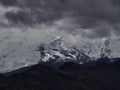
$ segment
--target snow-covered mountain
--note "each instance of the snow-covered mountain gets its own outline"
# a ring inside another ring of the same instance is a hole
[[[85,43],[82,45],[78,47],[76,47],[72,46],[67,43],[66,42],[64,39],[58,36],[57,37],[53,39],[46,43],[42,43],[39,48],[40,53],[41,57],[40,63],[41,62],[51,62],[55,63],[62,62],[68,62],[70,61],[75,62],[81,64],[86,63],[93,60],[97,60],[99,58],[110,58],[110,60],[112,60],[111,58],[115,58],[120,56],[114,56],[115,52],[114,50],[117,46],[118,42],[119,44],[118,40],[115,48],[113,44],[115,44],[115,40],[105,40],[102,42],[97,43],[95,44]]]
[[[23,37],[15,33],[16,34],[9,33],[9,36],[8,34],[3,32],[3,33],[0,34],[1,35],[0,38],[0,72],[7,72],[18,69],[19,68],[28,66],[36,64],[40,62],[44,62],[45,63],[49,62],[54,63],[63,63],[71,61],[74,62],[81,64],[88,62],[92,60],[97,60],[97,59],[102,57],[102,58],[106,57],[111,58],[115,58],[119,57],[120,51],[119,44],[120,46],[120,40],[118,39],[110,39],[99,42],[95,41],[95,43],[83,42],[78,46],[74,46],[66,41],[67,40],[59,36],[55,37],[50,37],[44,42],[40,44],[40,42],[37,38],[38,41],[34,41],[37,39],[28,39],[26,36],[26,39],[24,35]],[[14,36],[15,35],[17,36]]]
[[[71,61],[76,62],[81,64],[83,62],[88,62],[86,61],[90,60],[89,56],[85,55],[83,52],[78,49],[74,47],[72,47],[66,43],[63,39],[64,38],[62,38],[58,36],[58,37],[55,38],[51,41],[47,43],[43,44],[42,43],[40,47],[39,48],[39,49],[41,56],[41,61],[44,62],[51,62],[55,63],[60,62],[67,62]]]

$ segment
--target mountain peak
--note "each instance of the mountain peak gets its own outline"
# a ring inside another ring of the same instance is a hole
[[[68,45],[64,39],[58,36],[59,37],[56,37],[52,40],[45,44],[44,43],[41,47],[44,49],[40,49],[41,57],[41,61],[39,62],[44,62],[61,63],[59,62],[63,63],[71,61],[72,62],[76,62],[80,64],[82,64],[82,63],[87,61],[89,58],[89,56],[85,55],[85,54],[75,47],[70,47],[70,45]]]

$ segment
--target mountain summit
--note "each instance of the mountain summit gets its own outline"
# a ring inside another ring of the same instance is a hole
[[[80,64],[83,64],[81,63],[86,62],[90,60],[89,56],[88,56],[81,51],[75,47],[73,47],[67,44],[64,39],[60,37],[56,37],[56,38],[44,44],[41,44],[39,48],[40,53],[41,57],[40,63],[41,62],[49,62],[56,63],[65,62],[63,63],[68,62],[72,61],[70,62],[76,62]]]
[[[2,48],[0,50],[0,71],[1,73],[8,72],[24,67],[28,67],[29,66],[34,65],[40,62],[54,67],[58,67],[62,65],[66,62],[72,62],[80,64],[89,63],[93,61],[96,61],[101,58],[108,58],[109,61],[114,61],[117,59],[111,59],[114,58],[119,58],[120,49],[119,51],[120,40],[110,40],[112,39],[105,40],[101,42],[93,41],[96,43],[90,42],[89,42],[82,40],[85,42],[81,42],[81,45],[75,46],[74,46],[68,42],[68,41],[63,38],[59,36],[56,37],[54,37],[48,40],[48,39],[44,42],[40,44],[39,45],[40,41],[37,41],[37,43],[32,42],[31,40],[29,41],[24,40],[23,38],[15,40],[9,41],[6,43],[1,43]],[[103,59],[101,60],[105,60],[107,59]]]
[[[111,45],[113,42],[112,40],[105,40],[104,42],[96,44],[87,44],[87,43],[84,45],[79,47],[75,47],[67,43],[62,37],[58,36],[46,43],[42,43],[39,48],[41,60],[40,58],[40,64],[41,62],[44,63],[55,64],[69,62],[74,62],[80,64],[88,63],[94,61],[100,60],[100,58],[109,58],[110,61],[114,60],[112,58],[112,54],[113,54],[112,50]]]

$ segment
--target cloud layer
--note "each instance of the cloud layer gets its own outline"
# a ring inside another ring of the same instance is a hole
[[[48,25],[57,25],[58,28],[59,29],[69,33],[73,35],[82,35],[83,37],[96,38],[100,38],[111,37],[112,34],[119,36],[120,32],[120,0],[50,0],[52,1],[46,0],[35,0],[37,1],[29,0],[0,0],[0,3],[5,7],[12,7],[19,8],[16,12],[14,11],[7,11],[4,15],[4,17],[8,20],[10,24],[15,25],[19,24],[17,25],[23,24],[29,26],[33,26],[44,23]],[[62,25],[59,23],[64,23],[64,25]]]

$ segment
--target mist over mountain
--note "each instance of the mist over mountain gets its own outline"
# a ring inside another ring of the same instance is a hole
[[[120,0],[0,0],[0,90],[120,90],[120,28]]]
[[[29,37],[29,40],[27,36],[25,39],[24,34],[22,38],[21,36],[20,38],[21,34],[18,34],[18,38],[13,38],[17,36],[13,36],[16,35],[17,35],[17,31],[16,34],[10,33],[8,33],[12,35],[9,36],[9,38],[7,34],[7,37],[5,32],[4,41],[2,38],[1,40],[2,44],[1,42],[2,49],[1,47],[1,58],[0,56],[1,62],[1,67],[0,71],[3,72],[7,72],[18,69],[22,67],[24,67],[32,65],[39,63],[44,63],[48,64],[53,67],[59,67],[65,63],[66,62],[74,62],[80,64],[89,63],[93,61],[96,61],[101,58],[109,58],[110,63],[115,61],[114,58],[119,58],[119,39],[113,40],[107,40],[100,42],[95,43],[83,42],[79,46],[75,46],[63,38],[59,36],[55,37],[48,37],[49,39],[45,41],[36,41],[35,42],[36,36],[34,40],[32,37],[31,41]],[[2,35],[4,35],[3,33]],[[6,41],[7,40],[9,41]]]

